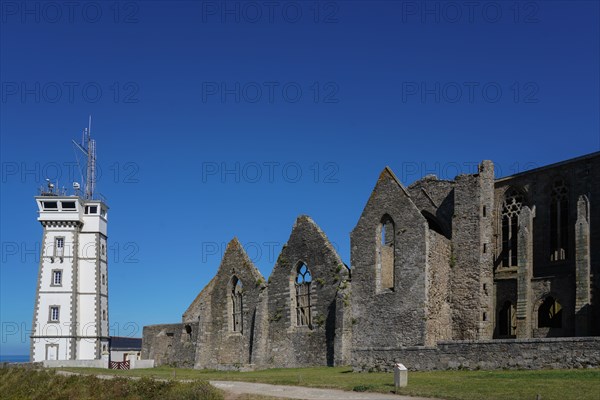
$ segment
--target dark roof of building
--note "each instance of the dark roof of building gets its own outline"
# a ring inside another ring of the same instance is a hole
[[[122,351],[127,350],[141,350],[142,346],[142,338],[122,337],[110,337],[110,350],[118,350]]]
[[[569,159],[546,165],[524,171],[511,175],[495,179],[495,184],[503,181],[509,180],[513,178],[535,173],[545,170],[562,166],[568,164],[598,157],[600,157],[600,151],[599,151]]]

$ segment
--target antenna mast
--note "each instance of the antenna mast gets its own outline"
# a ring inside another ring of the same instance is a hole
[[[95,189],[96,159],[96,143],[94,139],[91,139],[91,116],[90,114],[87,132],[87,153],[88,158],[87,163],[86,190],[86,199],[92,199],[94,194]]]
[[[96,181],[96,141],[91,138],[91,114],[89,117],[88,128],[84,128],[82,142],[80,145],[74,141],[73,142],[87,157],[87,161],[86,180],[84,194],[84,199],[93,199]]]

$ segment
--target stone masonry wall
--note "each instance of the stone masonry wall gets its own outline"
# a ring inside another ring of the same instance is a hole
[[[423,344],[425,340],[426,302],[426,272],[425,267],[427,259],[427,222],[410,198],[408,192],[387,167],[381,174],[357,224],[351,234],[352,287],[353,343],[354,350],[375,346],[380,347],[394,347]],[[383,216],[388,216],[394,221],[395,259],[394,266],[395,284],[393,289],[377,289],[377,253]]]
[[[211,321],[212,303],[212,296],[215,283],[215,278],[213,278],[198,295],[184,313],[182,319],[184,323],[194,322],[198,325],[196,340],[196,357],[194,361],[194,367],[201,368],[211,356],[211,352],[206,350],[210,348],[210,343],[212,336],[212,325]]]
[[[574,312],[575,306],[574,302],[575,296],[574,286],[566,284],[564,277],[549,277],[547,278],[537,278],[532,280],[531,287],[532,293],[531,316],[531,327],[532,337],[536,338],[555,337],[574,336],[575,316]],[[562,310],[562,321],[563,323],[561,328],[538,328],[538,311],[541,304],[548,294],[552,294],[556,298],[560,299]],[[575,277],[569,276],[567,281],[573,282]]]
[[[343,364],[342,356],[336,353],[336,347],[343,352],[343,345],[350,346],[349,339],[345,338],[346,332],[336,328],[336,319],[340,314],[336,308],[340,306],[349,309],[350,298],[348,293],[345,303],[336,304],[337,293],[348,287],[349,272],[324,234],[308,216],[300,216],[294,225],[289,240],[285,244],[269,279],[268,292],[268,316],[267,365],[275,367],[294,367]],[[297,319],[296,294],[295,281],[300,263],[304,264],[309,270],[312,278],[310,296],[312,322],[306,326],[299,326]],[[336,346],[336,342],[341,342],[341,346]]]
[[[600,184],[600,151],[586,156],[496,180],[492,162],[482,161],[476,174],[459,176],[452,182],[428,176],[405,188],[388,167],[383,170],[351,235],[351,271],[346,268],[324,234],[309,217],[299,217],[267,284],[235,238],[229,243],[217,274],[184,312],[181,324],[144,326],[142,357],[160,364],[227,369],[351,364],[358,370],[389,370],[396,361],[414,370],[457,368],[562,368],[600,366],[600,216]],[[501,211],[505,192],[513,187],[524,193],[523,216],[519,218],[520,240],[518,265],[500,266],[502,247]],[[551,192],[555,181],[562,180],[568,189],[568,227],[567,259],[554,261],[550,258]],[[312,316],[310,326],[296,326],[294,272],[300,261],[308,266],[312,276],[311,290]],[[562,309],[562,327],[538,327],[538,307],[548,295],[558,300]],[[242,333],[231,328],[231,282],[234,275],[243,283]],[[501,337],[498,327],[500,310],[508,300],[513,305],[502,313],[504,322],[511,318]],[[585,232],[580,233],[575,247],[575,227],[585,225]],[[578,211],[577,201],[585,203],[584,211]]]
[[[255,362],[257,357],[264,353],[264,349],[257,349],[256,345],[263,332],[256,329],[257,324],[261,325],[260,319],[265,316],[260,311],[266,297],[263,292],[266,288],[266,282],[258,270],[251,262],[238,240],[234,238],[228,245],[214,280],[213,286],[209,293],[210,301],[205,303],[208,308],[205,312],[206,317],[202,319],[202,314],[198,314],[201,319],[202,330],[199,336],[196,362],[195,367],[203,368],[239,369]],[[231,295],[234,275],[242,283],[242,318],[241,331],[234,331],[232,324],[233,314]],[[194,313],[187,313],[191,318]]]
[[[485,161],[479,166],[479,173],[475,175],[461,175],[456,178],[456,184],[454,192],[454,216],[452,228],[453,260],[451,288],[452,317],[453,321],[453,338],[457,340],[467,340],[488,339],[492,337],[492,323],[493,305],[492,288],[493,284],[492,275],[492,257],[491,253],[492,229],[490,214],[493,207],[493,163]]]
[[[588,308],[590,317],[588,332],[579,332],[580,335],[600,335],[600,308],[597,304],[600,297],[600,234],[600,212],[595,211],[599,208],[600,189],[600,153],[595,153],[586,156],[496,180],[495,185],[495,205],[493,227],[496,238],[494,252],[496,256],[494,273],[497,286],[502,280],[511,279],[516,280],[517,272],[515,268],[503,268],[500,264],[500,255],[502,251],[501,232],[501,209],[506,192],[513,188],[521,191],[525,195],[524,204],[536,209],[533,221],[533,248],[532,295],[528,302],[532,323],[536,321],[536,311],[540,298],[552,295],[559,301],[564,311],[564,324],[561,330],[538,329],[537,325],[532,326],[532,336],[541,336],[574,335],[575,281],[575,228],[577,217],[577,203],[579,196],[586,195],[590,202],[590,259],[591,275],[590,296],[592,303]],[[561,179],[567,187],[568,212],[568,241],[566,245],[567,255],[565,260],[552,261],[551,256],[551,195],[554,183]]]
[[[497,280],[494,285],[495,299],[495,314],[494,318],[495,322],[493,337],[496,338],[506,337],[507,335],[501,335],[498,323],[500,318],[499,314],[506,302],[510,302],[513,308],[513,312],[516,312],[517,296],[517,279],[503,279],[501,280]],[[516,335],[510,335],[507,336],[513,337]],[[513,320],[508,322],[512,324]]]
[[[214,277],[202,290],[184,313],[182,317],[183,322],[196,322],[200,321],[200,331],[206,330],[206,317],[208,317],[208,311],[211,307],[211,301],[213,289],[215,282]]]
[[[353,351],[354,365],[355,371],[392,371],[394,363],[402,363],[410,370],[420,371],[427,370],[462,369],[516,369],[571,368],[600,367],[600,337],[579,338],[531,339],[515,340],[507,339],[475,342],[467,341],[445,342],[438,343],[438,347],[412,347],[401,349],[366,349]]]
[[[196,343],[198,328],[198,323],[176,324],[169,324],[145,326],[143,329],[143,334],[141,358],[145,360],[150,359],[155,360],[155,366],[166,365],[170,365],[178,367],[189,368],[193,368],[196,352]]]
[[[454,191],[455,181],[439,180],[434,176],[428,176],[411,184],[407,189],[410,193],[411,199],[417,207],[425,216],[434,218],[435,222],[440,226],[443,235],[450,239],[452,231],[452,219],[454,212]]]
[[[428,260],[427,311],[427,322],[426,326],[427,336],[425,345],[434,345],[439,341],[452,339],[452,324],[449,298],[450,294],[450,270],[451,244],[449,240],[443,236],[432,230],[429,230]]]

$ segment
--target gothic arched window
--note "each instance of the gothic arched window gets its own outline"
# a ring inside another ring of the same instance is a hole
[[[295,285],[296,295],[296,313],[297,317],[296,321],[298,326],[311,326],[312,319],[311,312],[311,287],[312,277],[308,268],[304,263],[300,263],[297,268],[296,273]]]
[[[551,328],[562,328],[562,307],[558,301],[551,296],[549,296],[544,299],[538,310],[538,328],[548,327]]]
[[[569,223],[568,212],[568,190],[563,180],[559,180],[554,183],[551,195],[550,220],[551,250],[550,257],[551,261],[558,261],[567,259],[568,239],[568,227]]]
[[[502,267],[506,267],[517,266],[518,240],[518,217],[524,202],[524,197],[522,193],[515,189],[511,189],[506,192],[501,214],[502,238],[502,254],[501,252]]]
[[[243,286],[241,280],[234,276],[231,282],[231,327],[233,332],[243,333]]]
[[[382,218],[378,229],[377,248],[377,274],[378,290],[387,289],[393,289],[395,281],[394,265],[395,251],[395,226],[394,222],[390,216],[386,214]]]

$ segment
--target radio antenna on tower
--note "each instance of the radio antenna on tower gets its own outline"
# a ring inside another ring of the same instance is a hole
[[[84,199],[93,199],[94,195],[96,180],[96,144],[95,140],[91,138],[91,122],[92,118],[90,114],[89,118],[88,127],[83,130],[82,144],[79,144],[73,140],[74,145],[87,156],[86,181],[84,191]]]

